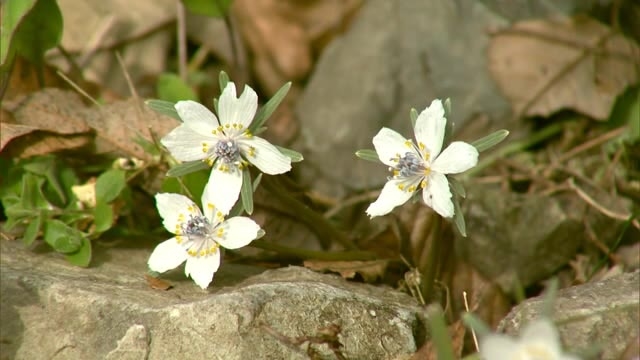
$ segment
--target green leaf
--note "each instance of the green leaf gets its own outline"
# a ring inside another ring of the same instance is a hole
[[[182,120],[178,114],[175,108],[175,103],[168,101],[156,99],[145,100],[145,103],[148,107],[157,112],[168,116],[178,120],[182,122]]]
[[[104,203],[109,203],[118,197],[126,185],[125,171],[118,169],[110,169],[101,174],[97,179],[95,184],[96,198],[97,203],[103,202]]]
[[[49,209],[49,204],[44,196],[42,192],[42,186],[44,183],[45,179],[31,173],[25,173],[23,176],[23,180],[21,198],[22,207],[26,209]]]
[[[94,233],[100,233],[104,232],[108,230],[113,226],[114,218],[113,208],[110,204],[103,202],[97,202],[96,206],[93,210],[94,223],[95,227],[94,229]]]
[[[92,253],[91,244],[90,240],[83,236],[80,249],[74,253],[68,254],[66,256],[67,261],[74,265],[82,267],[88,267],[90,263],[92,257]]]
[[[466,230],[466,226],[463,213],[462,213],[458,198],[454,196],[452,200],[454,205],[454,216],[453,220],[458,230],[463,237],[467,236]]]
[[[498,144],[504,140],[508,135],[509,131],[503,129],[495,132],[473,142],[470,144],[473,146],[480,152],[484,151]]]
[[[288,92],[291,86],[291,82],[288,82],[279,89],[274,95],[258,112],[248,130],[253,133],[258,129],[263,126],[265,122],[272,114],[284,98]]]
[[[15,45],[15,51],[35,65],[43,65],[44,53],[48,50],[58,45],[62,37],[63,23],[62,15],[56,1],[54,0],[38,0],[31,10],[22,20],[19,25],[17,30],[14,34],[11,45]],[[9,2],[14,2],[17,0],[9,0]]]
[[[223,71],[221,71],[219,75],[219,83],[221,93],[226,87],[229,81],[230,80],[228,75]]]
[[[84,236],[80,231],[74,228],[70,227],[60,220],[50,219],[45,222],[44,227],[44,238],[45,242],[58,252],[67,254],[75,252],[79,250],[82,244],[82,240]]]
[[[220,18],[225,16],[228,12],[232,2],[232,0],[182,0],[186,8],[193,13],[207,16]]]
[[[15,204],[5,208],[5,215],[10,219],[22,220],[27,217],[34,217],[38,215],[39,211],[33,208],[26,208],[21,205],[23,204]]]
[[[490,333],[491,331],[489,327],[482,320],[471,313],[467,312],[462,315],[462,319],[466,326],[473,330],[479,338],[483,337]]]
[[[178,75],[171,73],[164,73],[159,76],[156,88],[157,94],[160,99],[170,102],[177,102],[183,100],[189,100],[198,101],[198,97],[191,87],[182,80]]]
[[[263,173],[260,172],[257,176],[253,182],[253,186],[252,187],[254,193],[257,189],[262,179]]]
[[[246,213],[250,215],[252,214],[254,205],[253,202],[253,190],[251,176],[249,169],[246,166],[243,170],[243,174],[242,185],[240,194],[243,207]]]
[[[427,319],[429,327],[431,339],[435,347],[437,355],[437,359],[442,360],[455,360],[452,342],[446,324],[444,314],[440,306],[436,304],[432,304],[427,307]]]
[[[609,122],[612,126],[617,127],[628,125],[629,129],[625,135],[630,141],[634,141],[640,139],[640,86],[636,86],[627,89],[624,93],[617,98],[609,117]]]
[[[292,162],[300,162],[304,160],[304,158],[302,154],[296,151],[286,148],[275,145],[276,148],[284,155],[290,158]]]
[[[452,112],[451,100],[450,98],[446,98],[443,103],[443,107],[445,112],[445,117],[448,119],[450,119]]]
[[[451,177],[446,178],[448,179],[452,191],[463,198],[466,198],[466,192],[461,182],[456,179],[457,178]]]
[[[41,227],[42,223],[42,213],[31,220],[24,231],[22,241],[26,246],[30,246],[34,242],[37,237]]]
[[[218,100],[219,99],[215,98],[213,100],[214,109],[217,114],[219,110],[218,109]]]
[[[166,175],[172,177],[184,176],[190,173],[198,171],[209,168],[209,166],[206,162],[199,160],[194,160],[196,161],[185,162],[177,165],[169,169]]]
[[[410,112],[410,116],[413,129],[414,128],[415,128],[416,123],[419,115],[416,109],[415,108],[411,108]]]
[[[364,160],[380,163],[381,162],[376,151],[371,149],[362,149],[357,151],[356,151],[355,155],[360,158]]]
[[[38,0],[6,0],[0,3],[0,66],[5,66],[11,45],[15,46],[12,42],[14,35],[18,29],[21,22],[32,9]]]
[[[542,306],[540,310],[540,315],[545,317],[552,318],[554,311],[554,307],[557,295],[559,285],[557,277],[553,277],[547,282],[547,286],[545,292],[543,301]]]

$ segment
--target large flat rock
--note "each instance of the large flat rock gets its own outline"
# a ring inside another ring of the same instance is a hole
[[[318,336],[328,327],[339,325],[338,339],[343,346],[341,352],[348,358],[384,359],[414,352],[425,340],[424,311],[411,297],[387,288],[349,282],[335,276],[319,274],[303,268],[293,267],[264,271],[251,267],[224,263],[211,288],[204,292],[185,277],[179,269],[167,275],[175,287],[167,291],[154,290],[145,282],[146,262],[151,248],[96,247],[95,267],[82,269],[71,266],[54,254],[28,251],[16,242],[0,241],[1,319],[0,334],[3,341],[0,353],[2,359],[305,359],[309,345],[322,358],[335,358],[326,344],[292,345],[296,338]]]

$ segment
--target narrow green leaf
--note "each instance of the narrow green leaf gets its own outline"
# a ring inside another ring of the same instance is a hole
[[[275,145],[278,150],[284,155],[290,158],[292,162],[300,162],[304,160],[304,158],[302,154],[296,151],[290,149]]]
[[[291,82],[288,82],[279,89],[274,95],[258,112],[248,130],[253,133],[258,129],[262,127],[265,122],[272,114],[284,98],[288,92],[291,86]]]
[[[11,45],[16,46],[11,42],[21,22],[24,18],[32,9],[38,0],[8,0],[0,2],[0,66],[5,66],[10,50]]]
[[[415,129],[415,125],[417,121],[419,115],[416,109],[415,108],[411,108],[410,112],[410,116],[413,129],[414,127]]]
[[[355,155],[360,158],[364,160],[380,163],[381,162],[376,151],[371,149],[362,149],[357,151],[356,151]]]
[[[252,187],[254,193],[257,189],[262,179],[263,173],[260,172],[253,182],[253,186]]]
[[[545,317],[552,318],[554,313],[554,307],[559,285],[557,277],[553,277],[547,282],[547,286],[545,292],[541,310],[540,311],[540,315]]]
[[[224,92],[224,90],[229,82],[229,76],[223,71],[221,71],[219,75],[219,84],[221,93],[223,90]]]
[[[431,339],[436,349],[437,359],[442,360],[455,360],[455,357],[451,340],[442,309],[436,304],[428,305],[427,309],[428,317],[427,315]]]
[[[466,192],[461,182],[454,177],[447,177],[448,180],[451,188],[454,193],[462,197],[462,198],[466,198]]]
[[[41,227],[42,223],[42,215],[40,214],[31,220],[27,226],[23,234],[22,241],[26,246],[30,246],[34,242],[37,237]]]
[[[110,169],[101,174],[97,179],[95,184],[96,198],[96,202],[109,203],[118,197],[126,185],[125,171],[120,169]]]
[[[480,338],[485,336],[491,332],[490,328],[479,318],[473,314],[468,312],[462,315],[462,319],[466,326],[473,330],[476,334],[476,336]]]
[[[214,109],[216,113],[217,115],[219,111],[218,106],[218,100],[219,99],[215,98],[213,100]]]
[[[183,176],[188,174],[194,172],[209,168],[208,164],[206,162],[199,160],[194,160],[196,161],[185,162],[177,165],[170,169],[169,170],[166,175],[173,177]]]
[[[458,198],[454,196],[452,200],[453,200],[454,208],[454,223],[462,236],[465,237],[467,236],[466,230],[466,226],[463,213],[462,213]]]
[[[79,250],[73,253],[66,255],[66,259],[72,264],[76,266],[84,267],[88,267],[90,263],[92,256],[92,251],[91,244],[90,240],[85,237],[81,238],[81,246]]]
[[[22,220],[27,217],[34,217],[38,215],[39,211],[33,208],[26,208],[21,204],[15,204],[5,208],[5,215],[10,219]]]
[[[71,228],[60,220],[50,219],[45,222],[44,227],[44,238],[45,242],[58,252],[63,253],[72,253],[79,250],[82,244],[83,234],[75,228]]]
[[[244,209],[247,214],[251,215],[253,211],[253,190],[251,176],[250,172],[248,168],[243,168],[243,175],[241,191],[241,198],[242,204]]]
[[[450,98],[446,98],[443,103],[443,107],[445,111],[445,117],[448,119],[450,119],[452,112],[451,100]]]
[[[38,0],[28,13],[21,20],[15,32],[11,41],[11,46],[15,46],[15,51],[35,65],[39,65],[43,64],[44,54],[47,50],[57,46],[62,38],[63,20],[61,12],[55,0]],[[3,3],[16,3],[21,1],[10,0]],[[20,10],[25,9],[20,6]]]
[[[473,142],[470,144],[473,146],[480,152],[484,151],[498,144],[504,140],[508,135],[509,131],[503,129],[495,132]]]
[[[225,16],[228,12],[232,2],[232,0],[182,0],[186,8],[190,11],[196,14],[203,15],[211,17],[220,18]]]
[[[94,223],[95,227],[93,231],[96,233],[100,233],[104,232],[108,230],[113,226],[114,218],[113,208],[112,205],[104,202],[97,202],[96,206],[93,210]]]
[[[148,107],[157,112],[168,116],[178,120],[182,122],[182,120],[178,114],[175,108],[175,103],[168,101],[156,99],[150,99],[145,101],[145,103]]]
[[[158,78],[156,89],[158,97],[162,100],[173,102],[177,102],[183,100],[189,100],[198,101],[198,97],[191,87],[182,80],[178,75],[171,73],[163,73]]]
[[[43,194],[42,189],[45,179],[31,173],[25,173],[23,176],[23,180],[21,198],[22,207],[26,209],[45,209],[49,208],[49,204]]]

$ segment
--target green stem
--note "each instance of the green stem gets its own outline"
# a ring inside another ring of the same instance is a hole
[[[261,249],[276,252],[280,254],[302,260],[311,259],[329,261],[358,261],[375,260],[379,258],[376,254],[366,251],[349,251],[335,252],[319,251],[288,247],[263,240],[259,239],[253,241],[250,246]]]
[[[326,218],[312,210],[307,206],[289,194],[278,181],[274,176],[264,177],[262,182],[267,190],[279,198],[282,202],[289,210],[288,212],[309,227],[322,240],[334,240],[338,242],[347,249],[356,250],[357,246],[344,234],[337,230]]]
[[[430,245],[428,249],[426,268],[421,270],[423,276],[423,280],[421,284],[421,290],[427,303],[431,302],[434,298],[433,293],[434,286],[435,284],[437,271],[440,263],[441,241],[442,237],[441,234],[443,218],[438,215],[434,216],[433,225],[430,234]]]

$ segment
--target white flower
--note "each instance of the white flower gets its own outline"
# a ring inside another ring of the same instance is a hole
[[[563,353],[560,342],[558,333],[552,322],[548,319],[542,318],[531,322],[524,327],[518,340],[502,334],[490,334],[483,337],[480,342],[480,354],[484,360],[579,360],[580,358],[576,356]]]
[[[155,248],[148,261],[148,265],[151,270],[161,273],[177,267],[186,260],[185,273],[193,279],[201,288],[206,289],[220,265],[220,246],[229,249],[236,249],[247,245],[258,236],[261,227],[248,217],[235,217],[225,220],[222,213],[214,208],[212,203],[207,200],[211,193],[206,191],[202,199],[204,210],[204,214],[193,201],[183,195],[168,193],[160,193],[156,195],[157,208],[163,220],[164,228],[177,235],[161,243]]]
[[[477,164],[478,152],[472,145],[461,141],[453,142],[441,153],[444,137],[446,122],[443,106],[441,100],[434,100],[429,107],[422,111],[417,119],[414,130],[416,141],[408,140],[395,131],[388,128],[382,128],[372,140],[380,161],[389,166],[393,175],[385,185],[378,199],[370,205],[366,211],[370,217],[385,215],[390,212],[396,207],[403,204],[413,196],[415,192],[421,189],[424,202],[442,216],[446,218],[452,217],[454,213],[454,206],[451,200],[451,194],[446,174],[454,174],[466,171]]]
[[[222,214],[227,214],[238,199],[243,180],[242,169],[250,163],[266,174],[280,174],[291,170],[291,160],[267,141],[250,133],[248,129],[257,111],[257,95],[251,87],[246,86],[241,96],[237,99],[235,83],[229,81],[222,93],[218,103],[218,118],[204,106],[194,101],[180,101],[174,106],[183,123],[168,134],[161,140],[175,158],[181,161],[201,160],[213,167],[209,180],[217,189],[210,200]]]

